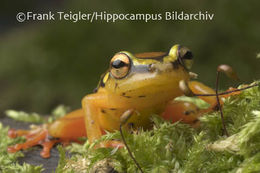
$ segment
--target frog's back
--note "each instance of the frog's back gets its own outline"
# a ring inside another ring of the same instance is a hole
[[[168,53],[164,52],[145,52],[143,53],[139,53],[135,54],[135,57],[139,59],[149,59],[160,60],[158,61],[162,60],[165,56],[167,56]]]

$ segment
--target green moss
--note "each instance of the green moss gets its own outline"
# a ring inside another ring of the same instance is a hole
[[[153,116],[154,128],[149,131],[145,131],[141,130],[132,134],[128,132],[124,131],[125,138],[134,156],[145,172],[188,172],[246,172],[260,172],[260,90],[258,86],[244,91],[240,94],[226,99],[223,106],[224,116],[230,137],[223,136],[222,126],[219,112],[212,112],[200,118],[201,122],[201,126],[195,129],[188,125],[178,122],[173,124],[166,122],[156,115]],[[120,149],[116,148],[104,148],[94,149],[94,145],[102,141],[114,139],[121,139],[120,132],[106,134],[98,141],[94,144],[89,145],[88,141],[83,145],[73,144],[66,149],[73,155],[70,157],[66,157],[64,148],[59,147],[60,155],[60,160],[57,172],[87,172],[97,168],[99,164],[104,163],[111,166],[119,172],[138,172],[136,166],[125,148]],[[5,139],[0,144],[0,169],[3,172],[22,170],[39,172],[41,168],[28,165],[18,165],[15,159],[23,154],[19,153],[13,154],[9,154],[5,151],[7,146],[16,142],[22,139],[9,139],[7,136],[7,128],[1,127],[1,139]]]

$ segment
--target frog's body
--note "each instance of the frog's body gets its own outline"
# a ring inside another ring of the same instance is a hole
[[[215,93],[212,89],[206,87],[202,84],[197,82],[189,82],[190,77],[189,72],[192,60],[192,53],[186,48],[175,44],[167,53],[161,52],[153,52],[138,54],[135,55],[125,51],[115,54],[111,61],[109,70],[102,76],[98,86],[94,93],[86,96],[82,99],[82,109],[77,110],[58,120],[51,124],[47,125],[45,134],[40,137],[36,133],[19,131],[10,131],[10,136],[29,135],[34,137],[27,139],[26,143],[17,145],[9,148],[9,151],[15,151],[29,147],[38,144],[40,140],[45,148],[45,152],[41,156],[48,157],[49,150],[55,142],[62,140],[64,141],[75,140],[79,137],[87,135],[90,142],[100,138],[104,131],[111,131],[118,130],[120,125],[120,118],[123,113],[130,109],[135,111],[125,125],[125,128],[132,127],[141,127],[146,128],[150,127],[150,116],[153,114],[161,114],[168,119],[171,117],[180,117],[176,120],[182,120],[192,123],[201,114],[195,113],[187,119],[185,113],[188,104],[179,102],[176,104],[175,102],[168,104],[171,100],[178,96],[183,95],[183,93],[179,86],[179,81],[186,81],[192,90],[198,93]],[[46,145],[41,141],[47,134],[60,140],[51,143],[47,140]],[[215,103],[214,97],[208,97],[207,100],[213,107]],[[175,109],[178,114],[174,115]],[[190,106],[191,109],[198,109]]]
[[[172,47],[169,53],[158,52],[150,53],[145,53],[134,55],[125,51],[117,53],[111,60],[110,70],[106,73],[105,73],[100,82],[96,93],[84,97],[82,101],[82,106],[86,116],[85,121],[89,140],[92,141],[99,138],[102,134],[102,129],[111,131],[112,130],[118,130],[120,123],[120,117],[122,113],[129,109],[134,109],[135,112],[127,123],[137,127],[145,127],[149,126],[149,116],[153,113],[158,113],[162,112],[167,102],[173,98],[174,98],[183,94],[179,88],[179,81],[182,80],[189,81],[189,76],[188,71],[181,64],[179,53],[180,49],[184,49],[188,52],[189,50],[183,47],[177,45]]]

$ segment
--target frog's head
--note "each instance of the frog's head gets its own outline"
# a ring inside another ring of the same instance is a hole
[[[189,76],[188,72],[191,67],[192,63],[192,54],[190,50],[185,47],[179,45],[175,45],[167,52],[150,52],[137,54],[133,54],[129,52],[125,51],[121,51],[114,55],[110,62],[110,67],[107,73],[105,73],[101,79],[100,83],[100,87],[104,88],[109,92],[110,92],[128,97],[141,97],[157,93],[168,92],[172,92],[179,93],[178,85],[180,80],[188,80]]]

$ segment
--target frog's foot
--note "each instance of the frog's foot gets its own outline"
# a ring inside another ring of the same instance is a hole
[[[238,89],[239,88],[229,87],[230,88],[223,93],[228,93],[220,96],[223,98],[228,98],[228,97],[237,95],[241,94],[241,90],[240,92]],[[247,87],[249,85],[243,85]]]
[[[40,154],[43,158],[47,158],[50,157],[50,151],[53,146],[61,140],[57,139],[50,139],[50,137],[48,133],[47,126],[45,123],[44,125],[36,127],[35,126],[30,130],[18,130],[10,129],[8,133],[8,136],[12,138],[15,138],[20,136],[24,136],[26,139],[27,140],[23,143],[17,144],[13,146],[8,147],[8,152],[13,153],[18,151],[21,150],[27,149],[37,145],[41,145],[43,148],[43,149]]]
[[[72,112],[63,117],[56,120],[50,124],[44,124],[40,126],[31,126],[29,130],[18,130],[10,129],[8,133],[8,137],[15,138],[20,136],[24,136],[27,140],[23,143],[8,147],[8,152],[14,152],[32,147],[36,145],[41,145],[43,148],[41,155],[44,159],[50,157],[50,151],[56,143],[61,143],[64,145],[68,144],[71,142],[76,142],[81,143],[78,138],[86,136],[86,132],[85,127],[83,110],[79,109]]]
[[[190,102],[181,101],[177,101],[173,100],[167,104],[165,109],[163,113],[161,115],[162,118],[169,121],[173,123],[179,121],[190,124],[191,125],[194,127],[195,127],[199,126],[199,122],[198,118],[203,114],[205,113],[205,111],[201,109],[200,109],[194,104]]]
[[[165,110],[161,115],[163,118],[172,122],[182,121],[182,122],[190,124],[194,127],[198,127],[199,125],[199,120],[198,118],[206,113],[217,110],[219,109],[216,98],[215,93],[216,95],[216,91],[199,82],[195,81],[189,81],[187,88],[194,94],[195,92],[197,96],[209,104],[209,107],[205,109],[201,109],[197,107],[194,103],[182,101],[176,101],[174,100],[169,102],[166,106]],[[225,102],[221,99],[223,98],[227,98],[231,96],[238,95],[242,92],[237,89],[238,88],[230,88],[223,93],[219,93],[219,98],[220,98],[219,102],[221,107],[224,103]]]

